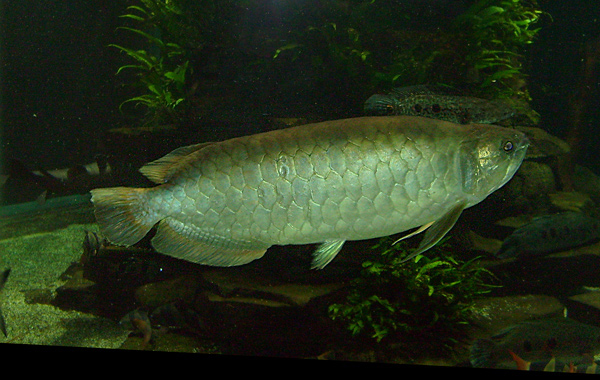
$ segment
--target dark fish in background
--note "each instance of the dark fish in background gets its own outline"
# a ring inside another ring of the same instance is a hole
[[[515,114],[515,109],[502,102],[466,96],[460,96],[458,92],[452,92],[448,89],[437,86],[417,85],[412,86],[396,88],[387,94],[375,94],[366,100],[364,110],[368,115],[379,116],[401,115],[426,117],[449,121],[461,124],[474,123],[482,123],[489,124],[509,118]]]
[[[84,193],[95,187],[102,185],[109,179],[113,171],[113,169],[106,156],[102,155],[97,155],[94,161],[87,164],[77,165],[71,167],[58,169],[48,170],[40,168],[32,170],[24,163],[17,159],[9,159],[7,165],[8,173],[0,177],[0,181],[3,186],[7,181],[16,180],[32,185],[41,190],[41,196],[37,197],[39,202],[43,202],[47,194],[61,195],[75,193]]]
[[[507,364],[514,363],[514,354],[526,361],[532,362],[550,360],[554,357],[558,360],[576,365],[587,362],[591,363],[592,358],[600,352],[600,327],[584,324],[572,319],[559,317],[541,320],[527,321],[508,327],[488,339],[479,339],[475,341],[470,350],[470,360],[473,367],[486,368],[493,368]]]
[[[8,277],[10,273],[11,269],[10,268],[3,271],[0,275],[0,292],[1,292],[5,285]],[[6,325],[4,317],[2,313],[2,310],[0,308],[0,329],[6,338],[7,334]]]
[[[600,221],[596,219],[579,212],[568,211],[556,214],[542,216],[535,218],[529,223],[517,229],[505,239],[501,247],[495,256],[501,259],[516,257],[524,258],[543,255],[589,244],[600,239]]]
[[[549,360],[543,360],[531,362],[523,360],[516,354],[509,350],[509,352],[516,364],[518,370],[533,371],[554,372],[575,373],[600,374],[600,368],[596,362],[586,363],[576,365],[557,360],[554,356]]]

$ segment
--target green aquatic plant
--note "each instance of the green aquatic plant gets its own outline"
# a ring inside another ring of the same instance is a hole
[[[121,103],[120,110],[126,104],[132,102],[137,106],[141,105],[146,107],[145,124],[156,124],[177,122],[181,117],[186,101],[186,77],[191,69],[185,50],[180,43],[168,42],[163,36],[169,36],[168,30],[175,27],[169,25],[175,24],[175,18],[183,14],[173,1],[149,0],[142,0],[142,6],[133,5],[126,8],[130,13],[119,16],[125,19],[133,20],[139,27],[120,26],[119,29],[128,31],[145,39],[146,49],[135,49],[116,44],[109,45],[120,50],[133,59],[134,63],[121,66],[117,71],[117,75],[126,69],[134,70],[138,81],[138,85],[145,89],[145,93],[128,99]]]
[[[208,72],[214,72],[218,64],[236,42],[236,35],[230,32],[237,27],[236,23],[249,4],[250,0],[134,0],[137,4],[127,7],[127,13],[122,15],[123,23],[118,29],[127,32],[127,43],[117,42],[109,45],[118,49],[132,59],[133,63],[121,66],[117,72],[133,74],[133,79],[129,84],[139,88],[141,93],[124,101],[120,108],[127,104],[134,104],[146,108],[143,123],[147,125],[177,125],[193,117],[193,105],[200,103],[196,92],[200,93]]]
[[[383,238],[373,248],[376,259],[364,262],[361,275],[353,281],[345,302],[330,305],[329,310],[330,317],[343,323],[353,335],[369,338],[377,342],[388,341],[402,341],[409,337],[419,337],[420,341],[426,340],[439,347],[450,347],[456,340],[462,328],[468,323],[474,300],[479,296],[490,291],[493,286],[485,282],[492,278],[491,273],[477,264],[477,258],[465,261],[460,260],[452,256],[452,247],[448,242],[448,238],[424,255],[418,255],[413,259],[403,262],[409,253],[406,241],[392,246],[390,238]]]
[[[526,101],[530,100],[527,90],[526,75],[523,65],[525,48],[534,41],[541,27],[542,12],[535,0],[478,0],[461,15],[435,28],[419,28],[421,15],[411,14],[409,9],[394,1],[352,0],[342,4],[336,1],[321,1],[319,9],[298,8],[297,19],[288,20],[289,32],[287,43],[276,50],[272,56],[287,68],[291,62],[302,61],[301,68],[311,67],[316,77],[328,78],[326,84],[335,81],[352,84],[352,93],[361,99],[377,91],[394,87],[422,83],[442,83],[450,85],[472,84],[474,95],[489,98],[513,98]]]
[[[288,20],[289,34],[286,39],[288,43],[277,48],[273,55],[274,60],[284,67],[290,66],[292,62],[302,62],[301,67],[310,67],[316,78],[323,78],[322,87],[339,87],[339,82],[353,85],[357,91],[363,90],[368,93],[374,88],[382,81],[389,81],[399,72],[409,72],[407,65],[402,62],[395,62],[396,73],[389,74],[384,66],[388,66],[387,49],[384,57],[376,54],[382,52],[375,47],[381,39],[379,35],[382,31],[381,25],[385,25],[389,28],[395,26],[402,17],[395,13],[387,7],[372,0],[354,0],[345,4],[335,1],[322,1],[320,7],[305,8],[302,4],[297,5],[296,16]],[[306,19],[313,24],[307,25]]]
[[[523,85],[525,76],[522,69],[523,52],[525,47],[533,42],[540,29],[540,19],[544,14],[535,0],[480,0],[475,3],[462,15],[455,20],[453,28],[462,34],[468,43],[465,57],[467,61],[480,78],[480,87],[485,91],[490,92],[497,97],[512,97],[516,96],[530,100]]]

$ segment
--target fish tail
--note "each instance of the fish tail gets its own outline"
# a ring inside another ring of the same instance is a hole
[[[104,188],[91,190],[95,216],[102,232],[109,240],[115,244],[128,246],[135,244],[145,236],[149,231],[161,218],[158,214],[149,209],[147,200],[149,191],[154,189],[118,187],[112,188]]]
[[[519,356],[511,350],[508,350],[508,352],[511,356],[516,364],[518,370],[530,370],[531,364],[532,363],[524,360]]]

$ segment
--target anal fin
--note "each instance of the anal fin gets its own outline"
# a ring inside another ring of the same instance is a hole
[[[177,258],[199,264],[222,267],[237,266],[245,264],[262,257],[269,247],[259,243],[235,240],[204,232],[184,224],[172,218],[165,218],[159,223],[156,235],[152,240],[153,247],[159,252]]]

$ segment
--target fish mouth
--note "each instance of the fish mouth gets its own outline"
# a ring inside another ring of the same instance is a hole
[[[394,100],[390,97],[386,95],[379,94],[375,94],[368,98],[365,102],[364,109],[366,113],[375,116],[382,116],[393,115],[395,111],[394,104]]]

